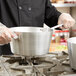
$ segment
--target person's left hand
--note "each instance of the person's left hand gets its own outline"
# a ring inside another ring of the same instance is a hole
[[[72,18],[70,14],[66,13],[62,13],[59,17],[58,22],[58,24],[63,24],[64,26],[63,27],[67,29],[72,27],[75,23],[75,20]],[[62,27],[61,26],[61,28],[62,28]]]

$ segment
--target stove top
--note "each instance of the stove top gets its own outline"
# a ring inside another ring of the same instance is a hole
[[[56,53],[58,52],[52,52],[46,55],[39,57],[28,57],[16,55],[7,56],[7,55],[5,56],[1,56],[0,59],[0,76],[68,76],[72,75],[71,76],[75,75],[76,76],[76,72],[75,71],[71,69],[69,62],[69,60],[68,53],[63,51],[62,52],[58,53],[60,52]]]

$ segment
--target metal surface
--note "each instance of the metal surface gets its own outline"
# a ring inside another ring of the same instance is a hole
[[[11,49],[13,53],[21,55],[30,56],[37,56],[47,54],[49,51],[50,44],[51,40],[51,36],[52,36],[53,29],[47,30],[49,29],[38,27],[15,27],[10,29],[13,29],[11,30],[19,34],[19,38],[17,39],[12,39],[12,42],[10,43],[11,45]]]
[[[49,54],[42,56],[44,57],[34,57],[30,58],[32,57],[28,57],[22,56],[24,57],[17,55],[10,55],[10,56],[8,55],[0,56],[0,76],[74,76],[72,75],[76,76],[76,72],[75,72],[70,68],[69,63],[68,53],[66,52],[54,52]],[[27,62],[28,64],[25,63]],[[37,63],[39,64],[34,64]],[[21,63],[23,64],[20,64]]]
[[[61,25],[57,25],[51,28],[52,29],[58,28],[59,27],[63,27],[63,24],[59,24]]]
[[[68,41],[68,49],[69,53],[70,61],[71,68],[76,70],[76,37],[71,37],[73,38],[69,38]]]

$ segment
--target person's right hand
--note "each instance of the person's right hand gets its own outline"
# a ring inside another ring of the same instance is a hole
[[[12,32],[9,28],[5,27],[0,27],[0,44],[8,44],[14,36]]]

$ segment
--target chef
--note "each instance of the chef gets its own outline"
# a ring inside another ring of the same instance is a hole
[[[31,27],[29,26],[36,27],[41,27],[43,26],[43,22],[44,23],[50,27],[54,26],[58,24],[63,24],[64,26],[64,28],[68,28],[72,27],[75,23],[75,21],[69,14],[65,13],[61,13],[53,6],[52,5],[50,1],[51,0],[0,0],[0,45],[1,43],[0,48],[0,54],[3,55],[11,55],[12,53],[10,49],[9,43],[14,36],[10,29],[8,28],[12,27],[25,26]],[[4,44],[6,45],[3,45]]]

